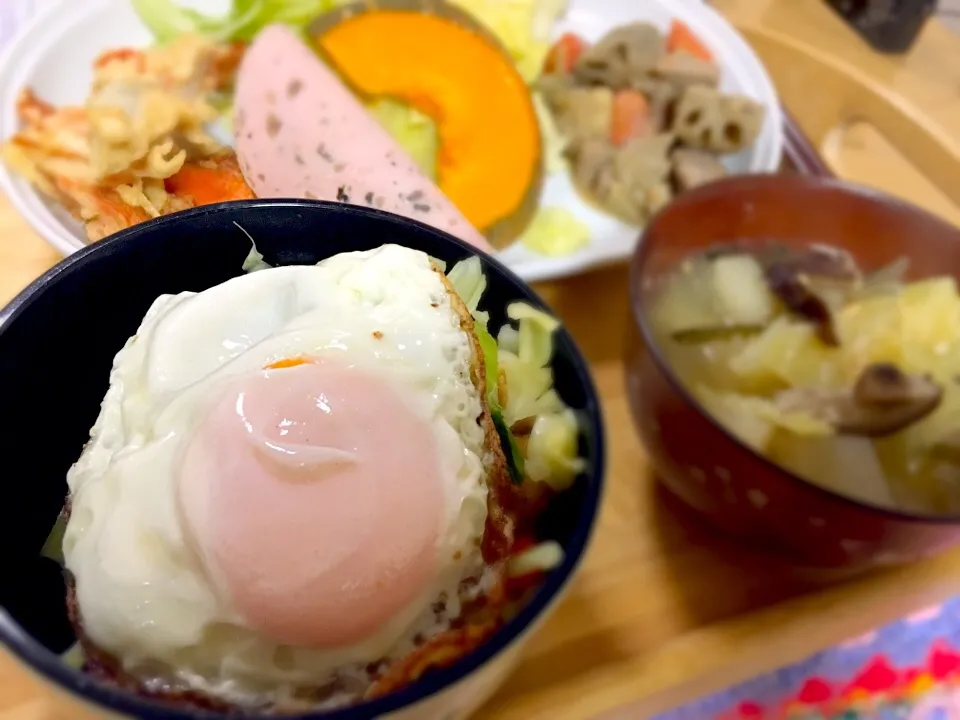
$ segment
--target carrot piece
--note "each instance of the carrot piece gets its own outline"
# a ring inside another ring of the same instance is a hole
[[[244,179],[233,157],[221,159],[185,163],[179,171],[165,181],[165,187],[168,192],[179,197],[192,197],[194,204],[198,206],[239,199],[251,199],[255,196]]]
[[[666,41],[666,48],[668,52],[683,51],[699,59],[709,62],[714,62],[714,56],[707,46],[700,40],[686,24],[679,20],[673,19]]]
[[[648,134],[650,120],[649,105],[644,95],[635,90],[625,89],[617,92],[614,97],[612,110],[610,134],[610,141],[617,146],[622,146],[634,139]]]
[[[140,50],[129,48],[118,48],[116,49],[108,50],[98,56],[94,63],[95,69],[100,69],[114,62],[123,62],[129,60],[137,60],[137,70],[142,72],[145,66],[144,53]]]
[[[549,51],[545,61],[544,72],[551,73],[557,72],[564,73],[570,73],[588,46],[585,40],[572,33],[565,33],[554,44]]]

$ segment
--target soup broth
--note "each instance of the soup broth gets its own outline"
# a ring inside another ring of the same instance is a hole
[[[681,382],[718,423],[754,450],[801,477],[843,495],[877,506],[931,514],[960,513],[960,294],[953,276],[906,279],[908,264],[902,259],[880,269],[861,269],[850,255],[833,247],[814,245],[802,251],[767,242],[719,246],[686,259],[666,278],[654,294],[651,313],[656,340]]]

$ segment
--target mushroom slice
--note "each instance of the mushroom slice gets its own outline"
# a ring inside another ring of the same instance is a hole
[[[749,251],[743,242],[729,241],[731,242],[716,242],[707,247],[701,254],[705,260],[711,261],[724,256],[742,254]]]
[[[852,388],[833,390],[814,388],[793,388],[779,393],[775,398],[776,405],[785,412],[805,412],[833,426],[839,434],[879,437],[891,434],[903,429],[931,414],[940,405],[944,389],[928,376],[906,374],[890,363],[876,363],[865,367]]]
[[[944,461],[955,464],[960,464],[960,429],[955,429],[945,435],[934,442],[930,447],[931,456],[935,459]]]
[[[850,254],[824,246],[814,246],[802,254],[773,259],[767,263],[765,275],[769,288],[791,312],[814,323],[821,341],[830,346],[839,346],[839,341],[833,321],[833,316],[862,285],[862,276]]]
[[[770,289],[784,304],[790,311],[815,324],[818,336],[824,344],[835,347],[840,345],[833,321],[833,313],[828,301],[817,293],[807,278],[797,273],[787,265],[776,263],[767,268],[766,277]]]
[[[852,256],[846,251],[830,246],[818,244],[814,244],[802,252],[794,254],[781,261],[791,264],[797,272],[812,276],[825,277],[853,281],[859,281],[861,277],[861,271]]]

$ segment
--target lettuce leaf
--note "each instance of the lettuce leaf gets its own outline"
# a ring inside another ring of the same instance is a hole
[[[436,181],[436,169],[440,143],[436,124],[429,116],[406,104],[390,98],[380,98],[366,107],[371,114],[410,156],[424,174],[432,181]]]
[[[486,379],[486,400],[506,457],[508,469],[512,481],[516,484],[521,484],[524,477],[524,459],[512,432],[504,417],[504,412],[499,401],[499,360],[500,350],[496,341],[487,328],[487,314],[477,309],[486,285],[486,281],[479,258],[475,256],[459,262],[447,274],[448,280],[474,316],[476,336],[484,357],[484,367]]]
[[[233,0],[230,10],[224,16],[209,16],[192,9],[183,7],[175,0],[130,0],[134,9],[159,43],[166,43],[183,34],[196,33],[220,42],[236,41],[249,42],[266,26],[276,23],[288,24],[299,30],[317,16],[341,4],[336,0]]]

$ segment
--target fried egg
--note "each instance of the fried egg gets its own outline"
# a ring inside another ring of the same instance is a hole
[[[64,561],[73,578],[85,637],[137,678],[206,693],[235,704],[263,703],[297,687],[324,685],[382,659],[402,657],[422,638],[444,629],[459,614],[463,581],[481,577],[485,568],[480,549],[487,513],[486,468],[491,461],[480,419],[484,406],[471,378],[473,340],[462,327],[456,301],[426,254],[390,244],[372,251],[340,254],[316,265],[275,268],[238,277],[206,291],[157,298],[136,333],[115,358],[108,389],[88,444],[68,474],[71,514],[64,538]]]

